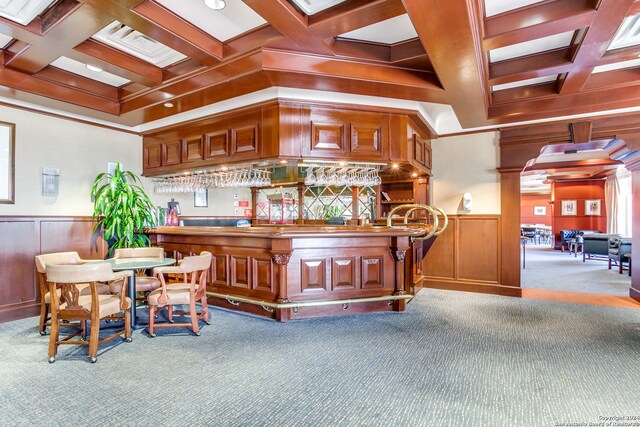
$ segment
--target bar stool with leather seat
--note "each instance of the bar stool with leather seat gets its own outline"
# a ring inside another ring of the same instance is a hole
[[[200,255],[184,257],[179,266],[158,267],[154,269],[154,273],[160,280],[161,288],[153,291],[148,295],[149,313],[149,321],[148,332],[151,337],[155,337],[155,327],[170,327],[183,326],[190,327],[195,335],[200,335],[199,320],[204,319],[205,323],[210,324],[206,293],[206,285],[207,275],[211,265],[212,256],[210,252],[203,251]],[[155,315],[167,308],[169,323],[156,324]],[[185,281],[176,283],[166,283],[165,274],[175,274],[183,277]],[[190,316],[190,322],[178,323],[173,323],[173,314]],[[189,311],[178,312],[173,310],[173,305],[189,305]],[[196,304],[199,300],[202,307],[201,311],[197,313]],[[190,274],[191,279],[187,280]]]
[[[129,308],[132,300],[125,296],[125,288],[130,271],[113,272],[110,264],[102,262],[76,265],[60,265],[52,264],[47,267],[46,277],[52,297],[50,302],[51,316],[51,329],[48,356],[50,364],[54,362],[57,354],[58,346],[62,344],[80,344],[89,346],[88,354],[89,360],[94,364],[97,360],[97,352],[98,346],[122,334],[127,342],[131,342],[131,328]],[[91,322],[88,342],[83,336],[79,341],[71,339],[82,332],[77,330],[60,339],[60,328],[67,325],[61,323],[66,320],[78,321],[85,326],[87,321]],[[124,320],[124,328],[101,340],[99,336],[101,319],[116,320]],[[120,296],[98,294],[98,283],[112,281],[120,281]],[[77,285],[83,283],[89,283],[90,295],[80,295]],[[124,312],[123,316],[118,316],[120,312]]]
[[[47,266],[53,264],[62,264],[77,265],[87,262],[81,258],[77,252],[61,252],[55,253],[37,255],[35,259],[40,295],[40,299],[41,303],[39,325],[38,330],[41,335],[46,335],[46,327],[50,325],[50,304],[49,287],[46,280],[46,274]],[[81,295],[90,295],[91,290],[88,283],[76,284]],[[98,284],[98,293],[107,295],[111,293],[110,287],[106,284]]]
[[[138,248],[121,248],[115,249],[114,255],[114,259],[148,258],[164,258],[164,249],[160,247],[140,247]],[[147,294],[156,289],[160,288],[160,281],[155,277],[143,275],[136,275],[135,281],[136,287],[136,292],[139,292]],[[116,294],[119,290],[119,283],[111,284],[111,292]],[[135,299],[138,301],[146,301],[145,297]]]

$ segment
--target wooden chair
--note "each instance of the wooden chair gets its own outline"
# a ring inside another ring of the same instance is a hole
[[[40,299],[41,303],[39,325],[38,330],[41,335],[46,335],[46,327],[51,325],[50,320],[50,300],[49,287],[46,280],[46,276],[47,266],[53,264],[59,264],[78,265],[87,261],[81,259],[77,252],[62,252],[56,253],[37,255],[35,259],[40,295]],[[90,295],[91,290],[88,283],[77,284],[80,295]],[[98,284],[98,293],[107,295],[111,293],[109,286],[105,284]]]
[[[115,249],[114,256],[115,259],[139,258],[164,258],[164,249],[160,247],[141,247],[139,248],[121,248]],[[136,292],[148,294],[150,292],[156,289],[160,288],[160,281],[155,277],[146,276],[143,271],[141,274],[136,274]],[[111,285],[111,293],[117,293],[119,289],[119,283],[115,283]],[[136,298],[136,301],[145,301],[146,297],[144,296],[140,298]]]
[[[199,255],[185,257],[179,266],[160,267],[154,268],[154,275],[158,276],[162,287],[150,293],[148,297],[148,302],[150,310],[148,331],[151,337],[155,337],[155,327],[168,327],[183,326],[190,327],[195,335],[200,335],[199,320],[204,319],[205,323],[210,324],[206,293],[206,285],[207,275],[211,265],[212,257],[211,252],[203,252]],[[167,307],[169,323],[156,324],[155,316]],[[183,282],[166,284],[165,274],[175,274],[184,278]],[[190,316],[190,323],[173,323],[173,314]],[[173,305],[189,305],[189,312],[177,312],[173,310]],[[202,307],[201,312],[197,312],[195,304],[199,301]],[[187,281],[190,274],[191,280]]]
[[[58,346],[62,344],[80,344],[89,346],[88,355],[91,362],[95,364],[98,346],[122,334],[127,342],[131,342],[131,329],[129,308],[131,303],[130,299],[125,296],[125,288],[128,276],[133,274],[129,271],[113,272],[110,264],[97,262],[78,265],[58,265],[52,264],[47,267],[46,277],[49,285],[49,293],[53,296],[50,303],[51,317],[51,331],[48,355],[50,364],[55,362]],[[121,320],[124,316],[124,328],[105,338],[99,341],[100,319]],[[98,282],[108,282],[116,280],[120,282],[120,296],[98,294]],[[60,327],[66,326],[65,321],[79,321],[82,325],[82,331],[76,330],[60,340]],[[80,295],[77,285],[83,283],[89,283],[90,295]],[[89,339],[85,340],[86,322],[91,321]],[[70,340],[81,332],[83,335],[80,340]],[[119,312],[124,312],[123,316],[118,316]]]

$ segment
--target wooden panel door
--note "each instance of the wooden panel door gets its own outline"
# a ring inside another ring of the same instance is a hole
[[[229,154],[229,131],[226,129],[222,130],[218,130],[206,133],[204,137],[205,142],[204,145],[204,159],[226,158]]]
[[[144,145],[143,152],[143,169],[150,169],[162,166],[162,153],[160,144],[154,145]]]
[[[379,124],[361,123],[351,123],[350,150],[353,153],[361,153],[364,155],[373,155],[377,157],[381,154],[382,146],[382,128]]]
[[[231,260],[230,264],[231,272],[231,286],[236,287],[248,289],[250,288],[250,281],[251,277],[249,257],[244,257],[231,255]]]
[[[301,291],[303,294],[326,291],[326,278],[325,274],[326,270],[326,262],[324,258],[322,259],[303,259],[300,261],[301,269]]]
[[[229,286],[228,261],[228,255],[213,255],[212,259],[211,274],[211,283],[215,285],[224,286]]]
[[[271,258],[266,258],[262,259],[258,258],[252,258],[252,272],[253,274],[252,289],[271,293],[275,293],[274,284],[274,275],[273,262]]]
[[[230,156],[232,159],[245,158],[257,158],[259,155],[259,128],[258,121],[244,125],[242,125],[231,128],[231,141]]]
[[[355,257],[349,257],[347,258],[332,258],[332,265],[331,269],[332,277],[332,290],[348,290],[357,289],[356,278],[356,261]]]
[[[419,135],[414,134],[413,154],[413,160],[421,165],[425,165],[425,143]]]
[[[182,163],[195,162],[203,160],[203,137],[200,135],[194,137],[182,139],[181,143],[182,147]]]
[[[363,256],[361,259],[361,280],[363,289],[374,288],[383,288],[384,284],[383,265],[384,261],[382,257],[369,257]]]
[[[162,144],[162,166],[176,165],[181,163],[182,155],[181,145],[181,141],[179,139],[178,141],[166,142]]]

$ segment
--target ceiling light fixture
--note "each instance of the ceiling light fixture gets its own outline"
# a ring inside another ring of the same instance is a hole
[[[204,4],[208,7],[214,10],[221,10],[225,8],[227,3],[223,0],[203,0]]]
[[[167,102],[163,104],[165,107],[170,108],[174,106],[174,104],[170,102]]]
[[[92,71],[97,72],[102,72],[103,70],[103,69],[97,66],[89,64],[86,64],[86,68]]]

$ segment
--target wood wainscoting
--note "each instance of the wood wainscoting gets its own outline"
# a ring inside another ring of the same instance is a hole
[[[93,222],[90,217],[46,217],[24,216],[0,216],[0,283],[0,322],[38,315],[39,309],[39,294],[35,266],[35,256],[42,253],[77,251],[83,259],[104,259],[107,247],[101,237],[95,237],[92,232]]]
[[[501,215],[449,215],[449,225],[443,234],[432,240],[424,245],[425,256],[422,263],[423,281],[423,287],[517,296],[519,296],[519,288],[505,287],[501,286],[502,269],[501,264]]]

